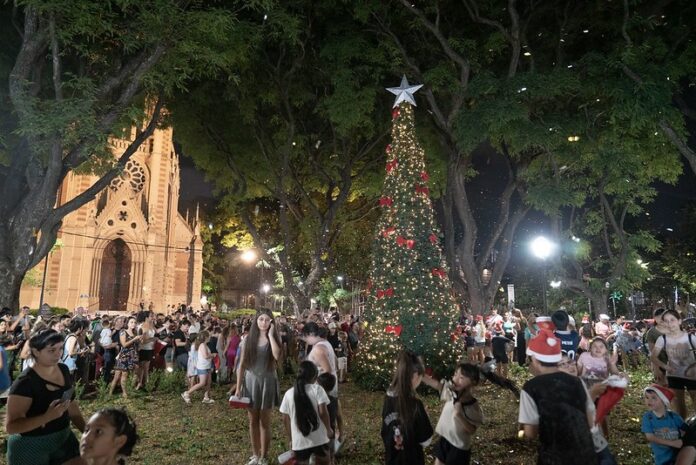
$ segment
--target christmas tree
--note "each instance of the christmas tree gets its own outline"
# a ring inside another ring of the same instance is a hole
[[[439,239],[440,233],[436,224],[428,186],[429,176],[426,170],[423,150],[417,141],[414,124],[414,102],[412,94],[422,86],[410,86],[404,76],[400,87],[387,89],[397,95],[392,114],[392,143],[386,147],[387,159],[384,186],[379,203],[382,213],[377,225],[373,246],[368,298],[365,316],[367,328],[356,363],[356,379],[365,387],[376,389],[383,388],[391,381],[397,352],[402,349],[408,349],[423,357],[425,364],[437,374],[451,373],[462,352],[453,339],[458,313],[450,292],[451,288]]]

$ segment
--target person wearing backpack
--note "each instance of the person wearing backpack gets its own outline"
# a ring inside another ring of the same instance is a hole
[[[685,390],[689,393],[693,404],[696,405],[696,357],[694,353],[696,349],[696,337],[682,330],[681,325],[681,316],[677,311],[669,309],[662,314],[664,335],[657,339],[651,355],[651,360],[654,365],[665,370],[666,374],[668,387],[674,391],[675,395],[671,402],[673,409],[683,418],[688,418],[685,397]],[[658,356],[664,350],[667,357],[667,362],[661,361]]]

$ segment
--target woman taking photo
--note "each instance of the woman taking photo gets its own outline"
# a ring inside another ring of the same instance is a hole
[[[116,364],[114,370],[114,377],[110,387],[110,395],[112,395],[117,384],[120,380],[123,398],[127,399],[127,381],[128,373],[133,371],[137,368],[138,362],[138,349],[137,345],[144,336],[135,336],[136,321],[135,317],[130,317],[127,321],[126,329],[120,331],[119,337],[121,349],[116,359]]]
[[[32,336],[28,342],[34,362],[33,366],[22,373],[12,385],[7,405],[6,431],[8,435],[7,452],[8,465],[24,465],[79,464],[79,443],[70,428],[70,421],[80,431],[84,431],[85,421],[74,398],[72,378],[67,367],[59,362],[62,355],[64,339],[62,335],[52,330],[46,330]]]
[[[246,465],[268,465],[267,457],[272,432],[270,424],[272,409],[280,405],[280,390],[276,368],[282,352],[281,343],[275,328],[270,310],[261,309],[252,321],[250,332],[243,343],[240,356],[241,360],[236,385],[236,392],[239,397],[249,397],[251,402],[248,410],[249,426],[252,451],[252,456]]]

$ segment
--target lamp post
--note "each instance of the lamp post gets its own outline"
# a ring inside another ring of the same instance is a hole
[[[556,248],[556,244],[552,242],[544,236],[538,236],[531,242],[530,246],[532,254],[539,259],[542,260],[543,278],[543,303],[544,313],[548,314],[547,295],[547,275],[546,260],[549,258]]]
[[[336,277],[340,285],[341,289],[343,289],[343,287],[344,277],[340,275]]]

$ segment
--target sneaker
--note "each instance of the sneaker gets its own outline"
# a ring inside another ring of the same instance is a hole
[[[184,403],[190,404],[191,402],[190,396],[189,396],[187,392],[185,392],[181,394],[182,399],[186,402]]]
[[[268,465],[268,463],[269,463],[267,458],[259,458],[257,462],[255,463],[258,465]]]
[[[211,404],[215,403],[215,400],[208,398],[204,398],[202,401],[202,403],[207,404]]]
[[[256,456],[251,456],[249,460],[246,465],[259,465],[259,458]]]
[[[334,451],[334,455],[338,455],[339,452],[345,441],[345,439],[343,438],[336,438],[338,439],[334,439],[333,443]]]

